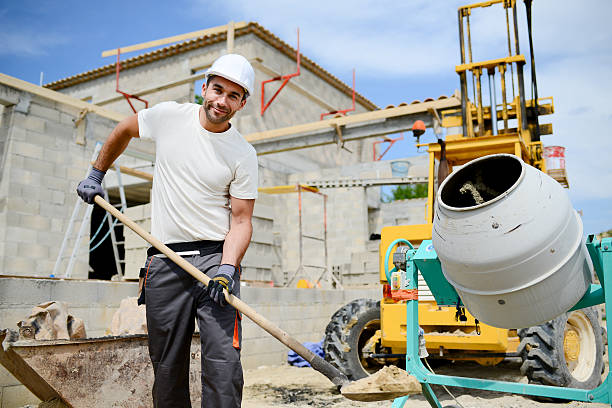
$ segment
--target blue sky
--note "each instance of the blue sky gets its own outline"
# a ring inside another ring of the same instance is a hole
[[[211,2],[203,0],[179,0],[171,2],[117,1],[92,2],[31,0],[0,2],[0,72],[38,84],[41,70],[46,83],[114,62],[113,57],[101,58],[101,51],[224,24],[230,21],[257,21],[291,45],[296,45],[296,28],[300,27],[300,46],[303,53],[346,82],[351,83],[352,68],[356,69],[358,91],[382,107],[451,93],[460,85],[453,67],[459,63],[457,8],[468,1],[439,1],[417,0],[401,2],[378,0],[283,2],[264,0]],[[553,123],[554,136],[543,136],[544,145],[565,145],[571,197],[576,208],[582,210],[586,233],[612,229],[612,168],[612,139],[610,132],[612,117],[609,101],[612,90],[612,32],[609,21],[612,10],[612,2],[604,0],[581,2],[535,0],[533,7],[534,37],[539,96],[553,96],[556,112],[544,121]],[[505,19],[501,6],[475,11],[472,17],[475,61],[505,56]],[[405,157],[416,153],[411,138],[396,144],[385,158]],[[519,23],[521,30],[521,52],[529,57],[523,2],[519,2]]]

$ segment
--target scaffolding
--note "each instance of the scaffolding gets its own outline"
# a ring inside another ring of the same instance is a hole
[[[343,289],[340,281],[331,271],[328,260],[327,231],[327,195],[320,192],[318,188],[302,184],[290,185],[270,187],[261,187],[258,191],[269,194],[282,194],[297,193],[298,197],[298,266],[291,276],[285,275],[283,287],[289,287],[297,277],[303,277],[307,279],[306,268],[316,269],[321,271],[317,278],[312,281],[310,287],[319,287],[322,280],[327,281],[331,288]],[[302,193],[310,193],[322,198],[323,212],[323,236],[308,235],[304,231],[303,201],[302,196]],[[322,243],[323,247],[324,255],[323,265],[316,265],[312,263],[306,263],[304,257],[304,242],[305,238]]]

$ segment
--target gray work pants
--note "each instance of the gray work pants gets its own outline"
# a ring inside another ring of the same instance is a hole
[[[191,407],[189,391],[189,378],[190,346],[195,327],[194,321],[197,317],[201,341],[201,371],[202,393],[201,408],[232,408],[241,406],[243,382],[243,376],[240,358],[241,328],[239,313],[231,306],[220,307],[207,296],[205,286],[175,264],[170,259],[153,256],[147,259],[145,285],[149,352],[154,370],[153,400],[155,408],[180,407]],[[196,255],[183,257],[200,270],[210,276],[218,266],[221,260],[221,252],[205,255]],[[234,277],[235,282],[234,295],[240,297],[240,279],[238,271]]]

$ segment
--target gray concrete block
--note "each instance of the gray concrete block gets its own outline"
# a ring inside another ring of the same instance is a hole
[[[63,165],[59,164],[55,164],[54,169],[52,175],[59,178],[66,179],[67,175],[67,168]]]
[[[26,115],[21,122],[20,125],[27,130],[30,130],[42,133],[44,133],[46,129],[46,122],[44,119],[40,118],[30,115]]]
[[[46,121],[46,134],[51,135],[58,139],[69,140],[68,146],[74,143],[72,140],[74,125],[69,125],[58,122],[52,121]]]
[[[75,167],[69,166],[71,167],[66,167],[66,178],[73,180],[77,180],[79,181],[87,177],[86,171],[88,167]]]
[[[11,167],[9,171],[9,180],[16,183],[27,185],[40,186],[42,178],[41,174],[20,168],[15,167]]]
[[[0,245],[0,255],[6,255],[15,254],[17,250],[18,246],[18,243],[14,242],[3,241]]]
[[[64,192],[60,191],[53,191],[52,196],[52,201],[50,201],[54,204],[63,205],[65,202],[65,198],[66,194]]]
[[[6,157],[6,163],[5,161],[6,168],[10,170],[17,169],[24,169],[25,167],[25,158],[24,156],[14,155],[8,155],[8,157]],[[4,147],[4,143],[2,143],[3,149]]]
[[[22,187],[24,187],[24,185],[18,183],[10,182],[10,181],[6,183],[6,187],[4,188],[7,188],[5,195],[9,197],[22,196]]]
[[[63,218],[50,217],[44,217],[45,219],[49,219],[50,221],[50,232],[58,233],[60,232],[64,232],[66,227],[67,227],[68,220]]]
[[[43,106],[37,103],[31,104],[29,114],[35,116],[48,120],[55,122],[60,122],[60,112],[54,104],[50,106]]]
[[[43,149],[43,153],[45,160],[49,161],[58,165],[66,165],[72,163],[73,158],[64,151],[54,146],[55,137],[50,139],[42,142]]]
[[[21,192],[20,192],[19,196],[23,198],[37,201],[41,201],[42,197],[43,197],[42,193],[47,190],[41,189],[40,185],[21,185],[20,183],[21,188]]]
[[[57,256],[49,256],[44,258],[38,258],[36,261],[36,272],[35,276],[42,276],[46,277],[51,275],[54,268],[55,261]]]
[[[25,169],[38,173],[45,174],[53,174],[55,165],[52,162],[41,159],[29,157],[25,157],[23,165]]]
[[[11,256],[6,256],[4,262],[4,269],[3,274],[9,275],[24,276],[31,276],[35,274],[36,264],[34,259],[30,258]]]
[[[22,225],[20,221],[20,215],[18,214],[12,214],[11,212],[11,216],[7,217],[6,216],[6,221],[4,225],[4,227],[21,227]]]
[[[16,141],[20,141],[22,142],[27,141],[27,133],[30,132],[23,128],[19,127],[12,127],[10,131],[10,137],[9,135],[10,140]]]
[[[16,255],[22,257],[26,258],[41,259],[46,259],[49,255],[49,249],[47,246],[41,245],[34,243],[18,243],[18,249]]]
[[[47,134],[36,131],[30,130],[25,130],[24,128],[25,136],[24,141],[33,145],[40,146],[45,152],[50,147],[54,147],[54,142],[55,138]]]
[[[64,205],[54,204],[49,202],[45,202],[43,206],[41,204],[39,212],[41,216],[46,217],[54,217],[59,218],[68,217],[70,213],[68,208]]]
[[[43,230],[39,231],[33,231],[36,237],[34,241],[40,244],[48,246],[50,248],[59,248],[59,244],[63,241],[64,235],[63,233],[59,233],[48,231]],[[71,251],[74,240],[69,242],[70,246],[68,246],[69,250]],[[83,244],[87,243],[80,243],[81,247],[81,251],[84,249]],[[50,254],[53,255],[54,251]]]
[[[258,199],[256,201],[253,214],[256,217],[271,220],[273,220],[275,215],[275,210],[274,206],[270,205],[260,204]]]
[[[9,227],[6,229],[6,233],[5,237],[7,242],[22,242],[24,243],[35,242],[37,235],[36,231],[31,230],[26,228],[18,227]]]
[[[32,143],[16,141],[12,141],[10,145],[10,153],[27,157],[38,159],[43,159],[43,147]]]
[[[66,125],[69,125],[74,126],[74,121],[77,117],[79,115],[70,112],[66,112],[62,111],[61,113],[60,111],[60,118],[59,123]]]

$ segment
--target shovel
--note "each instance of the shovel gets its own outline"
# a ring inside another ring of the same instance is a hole
[[[295,339],[236,297],[224,290],[224,294],[228,303],[259,326],[310,363],[312,368],[324,375],[342,391],[342,387],[350,383],[348,378],[335,367],[305,347]],[[196,279],[208,286],[210,278],[143,229],[105,200],[100,196],[95,196],[94,202],[103,208],[170,259]],[[350,399],[360,401],[373,401],[372,396],[377,400],[393,399],[395,395],[379,393],[374,396],[370,393],[357,393],[353,391],[342,395]]]

